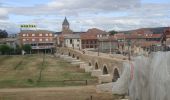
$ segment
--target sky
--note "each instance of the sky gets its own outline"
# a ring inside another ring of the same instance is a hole
[[[33,24],[37,26],[37,29],[48,30],[57,32],[61,31],[62,23],[65,17],[66,16],[70,24],[71,29],[74,31],[86,31],[91,28],[98,28],[107,31],[113,30],[120,31],[136,29],[140,28],[153,27],[170,27],[170,0],[0,0],[0,29],[6,30],[10,33],[15,33],[19,32],[21,24]]]

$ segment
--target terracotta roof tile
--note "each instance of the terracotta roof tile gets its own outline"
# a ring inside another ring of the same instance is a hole
[[[89,29],[86,33],[82,33],[81,35],[81,39],[97,39],[97,35],[100,34],[110,34],[106,32],[96,28],[92,28],[94,29]]]

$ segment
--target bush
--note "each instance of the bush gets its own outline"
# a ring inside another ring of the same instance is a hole
[[[11,47],[5,44],[1,45],[0,46],[0,51],[2,55],[6,54],[10,54],[11,50],[12,50]]]
[[[31,79],[27,79],[27,82],[32,84],[33,83],[35,82]]]
[[[26,44],[22,46],[22,48],[25,52],[30,53],[32,49],[32,48],[30,44]]]
[[[15,53],[17,54],[21,54],[22,50],[22,48],[18,45],[16,45]]]

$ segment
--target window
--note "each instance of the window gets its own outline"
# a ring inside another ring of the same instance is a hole
[[[42,41],[42,39],[39,39],[39,41]]]
[[[42,36],[42,34],[39,34],[39,36]]]
[[[72,39],[70,39],[70,44],[72,44]]]
[[[26,35],[27,34],[23,34],[24,38]]]
[[[45,35],[48,36],[48,34]]]
[[[46,41],[49,41],[49,39],[46,39]]]
[[[32,36],[35,36],[35,34],[32,34]]]
[[[79,38],[78,40],[77,38],[77,42],[80,42]]]
[[[79,47],[79,44],[77,44],[77,47]]]
[[[52,34],[49,35],[52,36]]]
[[[26,39],[23,39],[23,41],[26,41]]]
[[[35,41],[35,39],[32,39],[32,41]]]

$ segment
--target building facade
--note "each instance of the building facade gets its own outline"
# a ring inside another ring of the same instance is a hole
[[[21,30],[21,32],[19,34],[19,38],[20,44],[21,46],[27,44],[31,45],[32,47],[33,52],[50,52],[52,53],[55,47],[54,34],[53,32],[44,30]]]
[[[97,49],[99,45],[99,41],[98,40],[99,36],[109,35],[110,34],[106,32],[96,28],[91,28],[93,29],[89,29],[86,33],[81,34],[82,44],[82,49],[93,49],[93,50]]]
[[[4,39],[0,39],[0,45],[1,45],[5,44],[15,49],[18,44],[18,39],[16,38],[2,38]]]
[[[65,36],[64,37],[64,42],[65,46],[70,48],[77,49],[81,49],[81,43],[80,34],[70,34]]]

